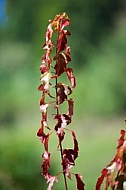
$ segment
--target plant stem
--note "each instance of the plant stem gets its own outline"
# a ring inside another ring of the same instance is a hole
[[[63,172],[64,180],[65,190],[69,190],[68,189],[66,177],[66,175],[64,171]],[[62,152],[63,152],[62,148],[62,144],[59,139],[60,144],[59,142],[60,148],[61,158],[63,161],[63,156]]]
[[[61,141],[59,138],[59,142],[60,150],[61,159],[63,162],[63,150]],[[64,171],[63,171],[64,181],[65,190],[68,190],[67,182],[66,177],[66,175]],[[56,106],[57,104],[58,105],[58,100],[57,89],[57,85],[58,81],[56,77]],[[56,109],[57,111],[56,110],[57,114],[56,112],[57,116],[59,114],[59,110],[58,106],[57,107]],[[62,169],[64,170],[63,167],[62,165]]]
[[[67,182],[65,172],[63,171],[64,180],[65,190],[68,190]],[[59,143],[60,147],[61,159],[63,160],[62,147],[62,143],[61,142]]]

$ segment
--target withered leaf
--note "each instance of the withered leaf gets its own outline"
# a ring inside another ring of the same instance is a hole
[[[46,151],[48,151],[48,144],[49,138],[49,134],[45,134],[43,130],[43,128],[40,128],[37,133],[37,135],[43,144]]]
[[[84,190],[84,187],[85,185],[82,180],[82,176],[78,174],[75,174],[77,185],[77,190]],[[97,190],[98,190],[98,189],[97,188]]]
[[[73,114],[74,101],[71,97],[68,101],[68,111],[67,115],[71,116],[69,117],[72,118]]]
[[[41,166],[42,168],[42,173],[46,180],[49,180],[51,176],[50,175],[48,172],[48,170],[50,167],[50,153],[46,151],[45,151],[42,156],[43,160],[43,162]]]
[[[59,76],[65,71],[66,65],[65,55],[62,53],[58,54],[54,57],[54,60],[56,60],[56,64],[54,68],[56,71],[56,76],[58,77]],[[55,79],[55,76],[54,77]]]
[[[70,35],[70,32],[66,30],[62,30],[59,35],[57,41],[57,53],[58,55],[61,51],[65,50],[65,49],[67,45],[67,39],[66,35]]]
[[[76,83],[75,78],[73,74],[73,69],[71,68],[66,68],[66,70],[65,70],[69,80],[71,83],[72,88],[75,88],[76,87]]]

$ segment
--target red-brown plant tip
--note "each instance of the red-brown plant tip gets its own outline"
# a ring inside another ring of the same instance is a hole
[[[61,17],[63,16],[63,17],[60,22],[60,31],[64,29],[63,28],[69,25],[70,24],[70,20],[67,15],[66,13],[63,13]]]
[[[42,57],[42,61],[40,67],[40,83],[38,87],[38,91],[42,93],[40,100],[41,126],[38,131],[37,135],[43,145],[44,149],[44,153],[42,155],[42,159],[43,159],[41,167],[42,167],[42,174],[46,180],[48,184],[47,190],[52,190],[53,186],[54,186],[54,182],[58,182],[58,175],[63,173],[65,190],[68,190],[66,177],[71,178],[71,168],[75,165],[75,161],[78,156],[79,148],[77,139],[74,131],[68,129],[67,127],[72,121],[74,102],[73,98],[69,98],[73,91],[73,88],[75,88],[76,84],[75,78],[73,73],[73,69],[68,67],[68,65],[71,60],[71,49],[69,45],[68,47],[67,41],[67,37],[71,35],[70,31],[63,29],[70,24],[70,19],[66,13],[56,15],[54,19],[49,21],[46,32],[45,37],[45,42],[43,46],[44,54]],[[53,176],[49,173],[49,169],[51,165],[51,154],[56,152],[53,150],[60,150],[61,158],[58,164],[62,165],[62,170],[57,174]],[[71,133],[73,143],[75,147],[67,149],[63,147],[63,142],[64,138],[67,134],[65,133],[66,131]],[[50,151],[49,141],[53,132],[56,137],[58,143],[57,147]],[[82,176],[78,174],[74,174],[76,178],[77,185],[76,186],[78,190],[84,190],[84,184],[82,181]],[[67,75],[68,81],[70,84],[70,86],[59,81],[60,76],[65,73]],[[60,105],[67,101],[67,108],[66,112],[60,113]],[[54,125],[54,127],[47,122],[49,117],[56,122]],[[49,109],[53,103],[54,111],[50,115]],[[56,37],[56,41],[54,43],[52,39],[53,35],[57,36]],[[53,102],[48,100],[53,98]]]
[[[70,24],[70,20],[67,14],[64,12],[64,13],[56,15],[54,19],[55,20],[50,20],[51,22],[51,24],[55,31],[59,31],[59,32],[63,30],[64,28],[65,27],[69,25]]]

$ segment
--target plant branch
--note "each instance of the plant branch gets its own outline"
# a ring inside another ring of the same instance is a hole
[[[57,116],[59,113],[58,100],[58,93],[57,86],[58,80],[56,77],[56,112]],[[64,182],[65,190],[68,190],[67,180],[66,179],[66,175],[64,171],[63,167],[62,165],[63,172]],[[62,144],[60,139],[59,137],[59,141],[60,151],[61,159],[63,162],[63,151]]]
[[[67,177],[71,180],[71,175],[70,170],[75,164],[75,160],[78,156],[78,150],[79,152],[78,143],[75,133],[72,130],[71,133],[74,144],[74,148],[68,149],[63,148],[63,142],[65,134],[64,129],[71,123],[73,114],[74,102],[72,98],[69,99],[68,97],[72,92],[76,85],[75,78],[73,74],[73,69],[66,66],[71,61],[70,46],[67,45],[67,36],[72,34],[67,30],[63,29],[70,24],[70,19],[66,13],[61,13],[63,14],[56,15],[54,19],[49,21],[50,22],[47,28],[46,33],[46,40],[43,49],[46,51],[42,57],[42,63],[40,66],[40,70],[41,74],[40,79],[41,83],[37,89],[42,92],[42,96],[40,100],[40,110],[42,114],[41,125],[37,133],[37,135],[43,144],[44,146],[44,152],[42,155],[43,161],[41,166],[42,168],[42,174],[46,180],[48,184],[48,189],[53,189],[54,182],[58,182],[58,175],[54,175],[52,176],[49,172],[50,164],[51,166],[50,160],[52,152],[50,152],[48,146],[51,134],[55,129],[58,140],[58,148],[60,148],[60,152],[62,169],[60,173],[63,174],[65,190],[68,190]],[[46,99],[47,95],[50,98],[55,99],[55,112],[54,121],[56,118],[57,122],[53,131],[48,125],[48,108],[54,101],[47,102]],[[76,186],[78,190],[84,190],[84,184],[82,181],[82,176],[79,174],[75,174],[76,180]],[[65,73],[70,81],[71,87],[63,83],[58,81],[58,77]],[[67,99],[68,105],[68,109],[67,113],[60,113],[59,107],[62,103],[66,101]],[[54,31],[57,37],[56,43],[52,43],[52,37]],[[54,90],[55,94],[54,97],[50,94],[50,88]],[[45,127],[48,130],[52,130],[51,133],[45,133]],[[56,50],[54,57],[52,59],[51,52]],[[53,79],[55,83],[54,89],[51,83]],[[52,67],[55,72],[50,72]],[[54,60],[54,66],[52,65]],[[53,77],[52,73],[54,73]]]
[[[68,189],[66,177],[66,175],[64,171],[63,172],[64,180],[65,190],[69,190]],[[62,151],[63,153],[62,148],[62,144],[63,143],[59,142],[60,148],[61,158],[63,162],[63,156]],[[60,141],[60,140],[59,139],[59,141]]]

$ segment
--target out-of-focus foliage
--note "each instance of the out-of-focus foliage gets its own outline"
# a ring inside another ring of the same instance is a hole
[[[105,38],[110,32],[113,28],[115,23],[115,19],[119,16],[116,15],[120,14],[120,10],[121,11],[124,4],[123,0],[110,0],[112,1],[106,0],[107,1],[96,0],[92,1],[88,0],[76,2],[76,3],[71,0],[68,1],[67,9],[69,13],[72,20],[71,30],[74,31],[73,35],[74,35],[73,39],[71,43],[73,48],[73,56],[75,63],[76,68],[80,68],[87,62],[89,57],[91,56],[94,51],[94,48],[98,48],[102,38]]]
[[[37,1],[31,0],[24,0],[26,1],[18,0],[7,0],[7,13],[8,17],[7,30],[8,37],[12,40],[28,42],[32,42],[35,40],[37,40],[37,38],[42,39],[44,36],[45,28],[46,30],[47,21],[55,15],[57,11],[62,11],[62,9],[61,8],[63,3],[57,0],[53,3],[51,0],[45,1],[47,0],[35,0]],[[39,38],[40,36],[36,36],[37,34],[41,34],[41,36],[41,38]]]
[[[74,92],[76,93],[75,94],[78,104],[83,104],[83,114],[86,113],[95,113],[108,115],[109,114],[122,114],[126,109],[126,87],[125,89],[126,76],[125,72],[126,68],[126,56],[125,52],[126,46],[126,14],[124,17],[123,13],[121,18],[119,19],[115,30],[109,37],[102,41],[102,47],[97,50],[92,56],[90,56],[89,64],[85,67],[84,71],[79,75],[78,80],[79,85],[77,86],[78,90]],[[79,114],[82,109],[82,107],[77,106],[79,112]],[[79,100],[78,98],[78,94],[80,98]],[[79,90],[79,94],[78,93]]]
[[[28,0],[24,1],[18,0],[17,1],[13,0],[7,0],[7,8],[8,18],[7,33],[8,37],[12,40],[16,40],[20,41],[31,42],[41,40],[44,34],[47,20],[51,18],[58,12],[66,11],[70,16],[72,22],[70,30],[74,31],[73,36],[74,34],[73,40],[71,40],[71,43],[73,51],[74,64],[77,69],[78,65],[77,62],[80,61],[79,66],[80,68],[85,64],[88,59],[89,55],[91,55],[94,50],[94,47],[98,46],[101,40],[101,38],[106,36],[110,31],[115,23],[115,19],[119,16],[117,16],[120,12],[124,6],[124,0],[110,0],[112,1],[107,0],[103,2],[99,0],[92,1],[86,0],[77,2],[76,0],[73,4],[73,0],[63,1],[56,0],[53,4],[51,0],[47,1],[43,0],[43,1],[39,0],[33,1],[35,0]]]
[[[46,184],[44,180],[41,175],[41,167],[40,169],[41,161],[41,150],[39,151],[40,148],[39,143],[36,139],[34,135],[36,131],[32,129],[28,129],[24,122],[23,126],[18,123],[17,127],[10,128],[9,127],[7,131],[6,128],[2,129],[1,128],[0,139],[0,189],[3,190],[23,190],[32,189],[30,190],[38,189],[36,190],[46,189]],[[30,123],[28,120],[27,122],[28,126]]]

